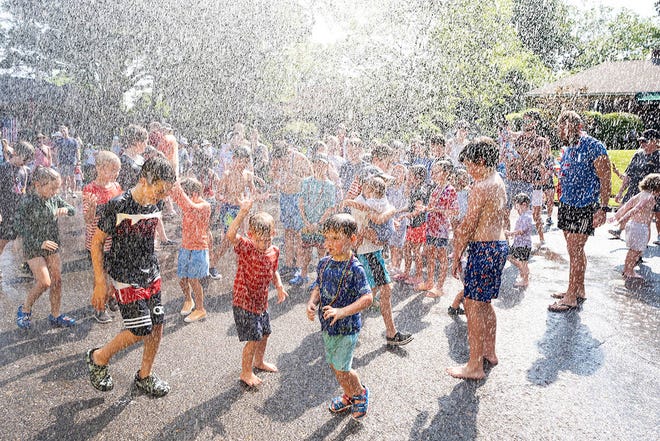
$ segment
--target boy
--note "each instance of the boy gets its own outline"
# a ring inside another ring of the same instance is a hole
[[[178,254],[177,274],[180,279],[180,285],[184,294],[184,303],[180,313],[185,316],[184,321],[190,323],[206,318],[206,313],[203,302],[204,298],[203,287],[201,281],[209,274],[209,225],[211,213],[211,205],[201,197],[203,189],[202,184],[194,178],[184,178],[179,185],[174,186],[172,193],[172,198],[181,208],[183,214],[182,229],[182,244]],[[194,301],[191,295],[191,289],[194,296]]]
[[[254,182],[254,175],[250,169],[251,160],[250,151],[245,147],[239,146],[234,149],[232,157],[232,161],[219,180],[217,192],[215,192],[216,199],[219,203],[219,219],[223,227],[223,233],[226,234],[230,225],[240,209],[238,202],[243,193],[255,195],[256,189]],[[216,267],[219,260],[229,248],[229,242],[225,239],[220,241],[220,244],[211,257],[212,264],[210,270],[211,278],[218,280],[220,277]]]
[[[505,238],[504,229],[506,202],[506,191],[503,181],[495,169],[498,163],[499,151],[497,144],[491,138],[481,137],[467,144],[460,154],[459,158],[475,181],[470,193],[467,213],[464,220],[455,231],[454,242],[454,259],[452,267],[453,276],[458,279],[461,273],[461,256],[469,244],[468,257],[464,278],[464,300],[468,329],[468,341],[470,349],[470,357],[467,365],[447,369],[448,374],[456,378],[479,380],[485,378],[484,360],[495,366],[498,361],[495,350],[496,324],[495,312],[491,304],[491,299],[498,297],[501,280],[501,275],[508,253],[508,246]]]
[[[317,279],[313,284],[306,312],[309,320],[313,321],[317,311],[322,327],[326,358],[344,392],[342,396],[332,398],[328,409],[335,414],[350,410],[353,418],[359,421],[367,415],[369,400],[369,391],[361,382],[356,372],[352,367],[353,352],[356,345],[361,327],[361,311],[370,306],[373,299],[364,268],[354,256],[351,250],[356,244],[358,227],[356,221],[348,214],[342,213],[331,216],[323,225],[322,230],[325,240],[324,244],[329,255],[322,258],[318,264]]]
[[[91,254],[92,240],[95,233],[104,205],[113,198],[122,193],[120,185],[116,182],[121,166],[121,161],[115,154],[109,151],[100,151],[97,155],[95,164],[96,174],[95,180],[85,186],[82,191],[83,207],[83,217],[85,221],[85,247]],[[105,283],[108,288],[107,297],[107,307],[95,312],[94,318],[100,323],[110,323],[113,319],[107,310],[118,311],[111,284]],[[103,253],[109,252],[111,247],[111,240],[109,236],[104,243]]]
[[[639,186],[640,192],[634,196],[619,209],[615,215],[614,220],[625,226],[626,245],[629,249],[625,261],[623,275],[626,278],[643,278],[634,269],[648,243],[650,236],[650,224],[653,217],[653,212],[657,197],[660,196],[660,174],[656,173],[648,174],[640,183]]]
[[[105,257],[107,272],[114,286],[125,329],[103,347],[88,350],[85,357],[93,387],[100,391],[110,391],[115,385],[108,371],[108,364],[112,356],[118,352],[141,341],[144,345],[141,367],[135,375],[134,385],[140,390],[153,397],[163,397],[171,389],[166,382],[159,379],[151,370],[162,337],[164,318],[164,309],[161,303],[161,282],[159,266],[154,247],[154,237],[163,207],[163,201],[176,180],[176,173],[172,166],[164,157],[154,157],[144,163],[137,186],[109,201],[102,212],[96,232],[92,239],[91,255],[94,274],[94,289],[91,301],[96,310],[103,309],[106,301],[107,285],[104,264],[103,245],[108,236],[112,237],[111,249]]]
[[[14,229],[13,222],[13,218],[18,208],[20,202],[25,195],[29,174],[29,169],[25,164],[31,161],[34,156],[34,147],[30,144],[22,141],[17,143],[13,150],[13,154],[9,151],[7,152],[10,157],[5,156],[5,162],[0,165],[0,253],[1,255],[8,242],[16,239],[17,235]]]
[[[359,229],[358,240],[357,257],[363,267],[372,290],[376,292],[380,291],[380,309],[386,330],[386,345],[391,346],[402,346],[413,340],[412,334],[398,331],[394,324],[391,303],[392,282],[382,255],[383,245],[389,239],[383,232],[388,230],[387,223],[391,224],[389,237],[393,232],[393,222],[390,218],[395,212],[395,208],[386,200],[386,184],[382,178],[373,175],[362,187],[362,192],[355,201],[347,200],[342,205],[356,209],[355,214]],[[367,214],[365,209],[376,211],[379,215],[369,223]]]
[[[277,268],[279,256],[279,249],[271,244],[275,233],[274,219],[268,213],[260,212],[253,215],[249,218],[247,237],[238,235],[238,230],[250,211],[253,201],[249,198],[242,198],[238,200],[240,209],[229,227],[225,237],[233,244],[237,259],[237,270],[234,282],[233,295],[233,312],[239,340],[246,342],[243,350],[240,380],[250,387],[260,385],[263,381],[253,373],[253,368],[276,373],[278,367],[263,360],[268,338],[271,332],[268,308],[268,286],[272,280],[277,290],[278,304],[284,301],[288,296],[282,284]]]
[[[289,283],[295,286],[301,286],[308,283],[308,268],[312,255],[312,248],[321,249],[323,245],[323,237],[318,231],[323,222],[333,211],[336,201],[336,187],[328,177],[328,159],[323,155],[318,155],[312,159],[314,175],[306,178],[302,182],[298,204],[303,223],[301,238],[302,245],[299,252],[300,272],[296,273]]]
[[[530,197],[525,193],[519,193],[513,197],[514,207],[519,215],[513,231],[504,231],[507,238],[514,237],[510,250],[508,260],[520,271],[520,279],[516,280],[513,286],[522,288],[527,287],[529,283],[529,273],[528,262],[531,252],[531,235],[534,225],[534,221],[529,207],[531,202]]]

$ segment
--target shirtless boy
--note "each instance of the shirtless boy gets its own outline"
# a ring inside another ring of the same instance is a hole
[[[448,368],[447,373],[456,378],[479,380],[485,377],[484,362],[495,365],[499,362],[495,351],[496,329],[496,316],[490,300],[498,297],[502,271],[508,255],[508,247],[505,235],[504,213],[507,209],[505,185],[496,170],[499,154],[498,146],[491,138],[481,137],[469,143],[461,152],[459,158],[475,181],[471,190],[468,203],[468,210],[464,220],[455,231],[454,240],[454,252],[456,257],[453,262],[452,271],[453,276],[458,279],[461,273],[461,256],[468,247],[468,258],[464,278],[465,311],[467,319],[470,354],[468,363],[463,366]]]
[[[297,249],[301,248],[301,231],[303,227],[303,222],[300,212],[298,202],[302,186],[302,179],[313,175],[312,165],[308,158],[293,149],[288,148],[284,142],[278,142],[272,152],[271,157],[271,170],[275,187],[280,194],[280,219],[284,228],[284,242],[285,252],[284,267],[280,269],[284,273],[295,273],[297,269],[294,262],[294,257]]]

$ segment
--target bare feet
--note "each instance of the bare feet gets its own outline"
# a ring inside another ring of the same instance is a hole
[[[460,366],[451,368],[447,368],[446,371],[452,377],[461,379],[478,380],[485,378],[485,373],[483,367],[472,370],[473,369],[469,369],[467,365],[463,365],[465,366]]]
[[[255,364],[254,367],[260,370],[270,372],[278,372],[277,368],[274,364],[263,361],[261,364]]]
[[[434,286],[432,282],[422,282],[416,286],[416,289],[419,291],[428,291],[432,289],[433,289]]]
[[[489,365],[493,367],[496,366],[499,362],[499,361],[496,355],[491,355],[493,356],[488,355],[484,355],[483,360],[484,358],[484,363],[488,363]]]
[[[513,286],[516,287],[527,287],[529,284],[528,280],[518,279],[517,279],[514,284]]]
[[[428,290],[427,294],[426,292],[426,297],[432,298],[436,298],[440,297],[444,295],[444,293],[441,288],[435,286]]]
[[[191,323],[199,320],[204,319],[208,316],[205,310],[200,310],[198,309],[194,311],[191,314],[184,318],[185,323]]]
[[[260,385],[263,381],[253,373],[249,373],[248,375],[241,374],[240,376],[240,380],[248,386],[250,387],[254,387]]]
[[[624,278],[629,279],[643,279],[643,276],[638,273],[635,271],[631,272],[633,273],[623,273]]]

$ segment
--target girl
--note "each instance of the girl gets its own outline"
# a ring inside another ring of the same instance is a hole
[[[70,327],[75,325],[75,320],[64,314],[60,314],[61,294],[61,258],[59,252],[59,235],[57,217],[65,215],[73,216],[76,212],[74,208],[57,195],[62,182],[59,174],[52,169],[39,166],[35,170],[32,177],[34,189],[20,204],[16,214],[15,225],[17,232],[23,239],[23,247],[24,255],[35,278],[35,284],[28,293],[25,303],[18,308],[17,317],[17,325],[23,329],[30,329],[32,306],[45,291],[50,288],[51,313],[49,317],[50,325],[58,327]]]

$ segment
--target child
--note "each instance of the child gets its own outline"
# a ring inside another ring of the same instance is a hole
[[[253,368],[271,372],[277,372],[276,366],[263,360],[268,338],[271,332],[268,308],[268,285],[273,282],[277,290],[278,304],[284,301],[288,296],[282,284],[277,268],[279,256],[279,249],[271,244],[275,233],[274,219],[268,213],[260,212],[253,215],[249,218],[247,238],[237,234],[239,228],[247,216],[254,202],[249,198],[240,198],[238,202],[240,207],[226,234],[227,239],[233,244],[237,259],[237,270],[234,282],[233,302],[233,312],[239,340],[246,342],[243,350],[240,380],[251,387],[261,384],[262,380],[254,374]]]
[[[532,214],[529,208],[531,200],[529,196],[525,193],[519,193],[513,197],[514,206],[519,215],[513,231],[504,231],[507,238],[514,237],[510,250],[508,260],[520,271],[520,279],[516,280],[513,286],[523,288],[528,286],[529,282],[529,275],[528,262],[531,251],[531,236],[534,224]]]
[[[322,258],[318,264],[316,280],[313,284],[306,312],[309,320],[313,321],[317,311],[322,327],[326,358],[344,392],[342,396],[333,398],[329,405],[329,410],[334,413],[349,411],[355,420],[362,420],[368,412],[369,398],[369,391],[361,382],[356,372],[352,367],[353,354],[362,324],[360,312],[371,305],[373,299],[365,271],[360,262],[353,255],[351,250],[357,243],[357,223],[350,215],[342,213],[331,216],[324,224],[322,230],[325,240],[325,247],[329,255]]]
[[[496,322],[495,312],[490,301],[498,296],[501,280],[501,274],[509,251],[504,232],[504,210],[506,210],[506,190],[503,182],[496,170],[499,154],[498,146],[491,138],[481,137],[469,143],[461,152],[459,158],[466,166],[468,172],[476,181],[471,190],[466,217],[455,232],[454,252],[455,256],[452,267],[453,276],[459,279],[462,268],[460,257],[469,245],[467,264],[465,270],[464,284],[465,308],[467,319],[470,358],[466,365],[447,369],[448,374],[456,378],[473,379],[477,380],[485,377],[484,360],[495,366],[498,361],[495,350]]]
[[[161,300],[161,275],[154,247],[155,232],[164,206],[163,200],[167,195],[176,180],[176,173],[172,165],[163,157],[157,156],[145,161],[136,186],[109,201],[102,211],[96,232],[92,239],[91,254],[94,273],[94,289],[91,301],[95,309],[102,310],[106,301],[107,285],[104,263],[103,247],[107,237],[112,236],[111,248],[105,257],[107,272],[114,286],[125,329],[104,346],[88,350],[85,356],[92,386],[99,391],[109,391],[113,389],[114,383],[108,368],[109,361],[116,353],[139,342],[144,342],[141,368],[135,373],[134,384],[136,388],[153,397],[163,397],[170,391],[170,386],[151,371],[162,336],[165,312]]]
[[[650,237],[650,224],[654,214],[654,207],[656,202],[656,198],[660,195],[660,174],[653,173],[646,176],[639,184],[640,193],[634,196],[621,207],[616,213],[614,220],[625,226],[626,245],[629,249],[625,259],[623,274],[624,278],[643,278],[634,269],[643,252],[645,249]]]
[[[414,165],[409,168],[409,197],[408,212],[409,222],[406,233],[406,241],[404,245],[404,272],[396,279],[412,285],[416,285],[422,282],[422,266],[423,268],[421,249],[426,240],[425,232],[426,228],[426,218],[425,207],[428,202],[429,194],[427,187],[424,185],[426,180],[427,171],[425,167],[421,165]],[[412,278],[410,274],[413,257],[415,259],[416,277]]]
[[[60,242],[57,217],[65,215],[71,216],[75,215],[75,209],[57,195],[62,182],[59,173],[50,168],[37,167],[32,176],[34,191],[27,195],[20,203],[15,218],[16,233],[23,238],[23,248],[24,256],[35,278],[35,284],[29,292],[23,305],[19,306],[17,314],[17,325],[23,329],[29,329],[31,325],[31,316],[32,306],[43,293],[50,288],[49,292],[51,311],[49,321],[52,326],[61,327],[71,327],[75,325],[75,320],[64,314],[60,314],[61,298],[61,257],[58,251]]]
[[[26,192],[29,174],[29,169],[25,164],[31,161],[34,156],[34,147],[30,144],[26,142],[19,142],[15,145],[12,155],[11,149],[6,150],[5,161],[0,166],[0,255],[9,241],[15,240],[17,235],[14,229],[14,216],[20,203]]]
[[[83,182],[83,175],[81,166],[79,163],[75,166],[74,170],[75,190],[76,191],[80,191],[82,190]]]
[[[209,274],[209,225],[211,213],[211,205],[201,197],[203,189],[202,184],[194,178],[184,178],[179,185],[175,185],[172,192],[172,198],[181,208],[183,214],[182,227],[182,243],[178,257],[177,274],[180,279],[180,285],[184,294],[184,303],[180,313],[185,316],[184,321],[190,323],[206,318],[206,313],[203,302],[204,294],[201,280]],[[194,302],[191,294],[191,288],[194,295]]]
[[[427,262],[427,281],[421,283],[417,286],[417,290],[428,291],[427,297],[435,298],[443,295],[442,289],[446,277],[448,262],[446,249],[448,245],[449,231],[451,226],[450,219],[458,213],[458,205],[456,193],[452,185],[448,181],[453,169],[452,163],[446,159],[433,163],[431,176],[436,186],[431,195],[426,210],[427,214],[425,251]],[[435,281],[435,270],[436,262],[440,262],[440,272],[436,286]]]
[[[458,214],[452,218],[451,222],[453,231],[455,231],[463,220],[467,212],[469,191],[471,183],[471,178],[467,171],[462,168],[456,168],[452,177],[453,185],[457,192]],[[464,291],[462,288],[455,297],[452,303],[448,308],[448,314],[451,316],[464,315],[465,311],[460,306],[464,299]],[[453,258],[462,259],[463,268],[467,260],[462,256],[456,256],[453,252],[448,258]],[[461,275],[461,282],[463,281]]]
[[[303,179],[298,203],[303,223],[301,238],[302,244],[299,257],[300,267],[300,272],[295,274],[289,283],[296,286],[308,284],[308,266],[311,260],[311,252],[314,247],[320,250],[323,246],[323,237],[318,231],[320,226],[335,208],[337,187],[328,179],[328,170],[329,164],[326,156],[318,155],[312,159],[314,175]]]
[[[109,151],[100,151],[97,156],[95,164],[96,172],[96,179],[84,187],[82,192],[83,206],[83,216],[86,225],[85,238],[85,246],[91,256],[92,237],[94,236],[100,216],[99,214],[107,202],[122,192],[120,185],[116,182],[121,166],[121,161],[115,154]],[[100,323],[110,323],[113,319],[107,310],[118,311],[118,307],[114,295],[114,290],[109,282],[105,284],[108,288],[106,307],[99,311],[95,311],[94,318]],[[109,252],[111,247],[111,240],[109,236],[104,243],[103,253]]]
[[[342,204],[356,209],[355,215],[358,226],[358,240],[357,257],[363,267],[372,290],[376,293],[380,292],[380,309],[386,329],[386,345],[391,346],[403,346],[413,340],[412,334],[398,331],[394,324],[391,301],[392,283],[382,255],[383,245],[392,236],[383,232],[388,231],[393,234],[393,223],[391,219],[385,220],[395,214],[395,209],[387,200],[385,196],[387,186],[381,177],[373,176],[366,181],[362,188],[362,192],[355,201],[347,200]],[[379,216],[373,221],[367,222],[375,213],[368,214],[368,210],[375,211]]]

